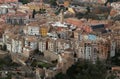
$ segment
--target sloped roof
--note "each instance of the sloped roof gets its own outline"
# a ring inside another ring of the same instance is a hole
[[[93,25],[90,27],[94,30],[95,29],[99,29],[104,28],[104,24],[101,24],[97,25]]]

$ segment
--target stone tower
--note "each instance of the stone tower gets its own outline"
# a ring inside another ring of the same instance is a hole
[[[63,23],[64,21],[64,14],[63,9],[62,9],[59,16],[60,16],[60,22]]]

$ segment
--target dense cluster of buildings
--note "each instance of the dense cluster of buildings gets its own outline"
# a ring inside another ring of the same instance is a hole
[[[0,0],[0,3],[9,3],[14,2],[18,2],[18,0]]]
[[[42,53],[43,53],[46,60],[52,62],[50,61],[58,60],[58,61],[55,67],[51,69],[44,69],[41,71],[44,71],[46,77],[53,77],[56,73],[61,72],[65,73],[67,69],[77,61],[80,60],[86,60],[91,61],[94,65],[98,59],[102,61],[105,61],[107,58],[115,56],[115,52],[116,50],[120,51],[116,47],[120,47],[120,38],[118,34],[120,34],[120,22],[118,21],[115,22],[111,20],[96,20],[81,18],[83,19],[78,19],[74,17],[70,18],[64,18],[66,13],[70,13],[74,15],[75,13],[74,9],[71,8],[73,7],[69,7],[68,11],[66,12],[61,11],[59,15],[55,15],[54,12],[55,9],[51,8],[49,4],[45,4],[41,3],[32,2],[27,4],[23,5],[20,3],[12,3],[4,4],[0,5],[0,23],[1,21],[0,29],[1,41],[0,46],[10,53],[12,58],[16,62],[18,61],[24,65],[25,65],[25,61],[27,61],[32,54],[37,50]],[[36,14],[34,18],[32,17],[33,13],[33,9],[37,10],[41,9],[42,8],[46,9],[46,13],[42,14]],[[113,8],[111,15],[116,12],[120,13],[120,11],[115,6],[119,4],[117,3],[110,4]],[[38,73],[39,68],[36,72],[36,74],[39,74],[41,70]],[[101,1],[106,1],[104,0],[98,0]],[[94,0],[89,0],[92,1]]]
[[[78,1],[80,0],[74,0],[80,2],[85,2],[96,3],[100,3],[104,4],[107,0],[82,0]]]

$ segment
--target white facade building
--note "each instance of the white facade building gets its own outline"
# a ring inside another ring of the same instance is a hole
[[[0,7],[0,14],[5,14],[9,11],[7,10],[9,9],[5,8]]]
[[[85,48],[85,59],[90,60],[91,58],[92,52],[91,51],[91,47],[87,46]]]
[[[6,44],[7,50],[7,51],[12,52],[12,45],[9,43]]]
[[[12,39],[12,52],[15,53],[22,53],[23,42],[20,40],[18,40]]]
[[[28,26],[28,35],[40,35],[40,30],[39,26]]]
[[[115,2],[111,3],[111,6],[115,9],[120,10],[120,2]]]

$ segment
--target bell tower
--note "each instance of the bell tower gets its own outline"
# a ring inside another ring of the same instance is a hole
[[[60,18],[60,22],[63,23],[64,21],[64,13],[63,9],[62,9],[59,16]]]

